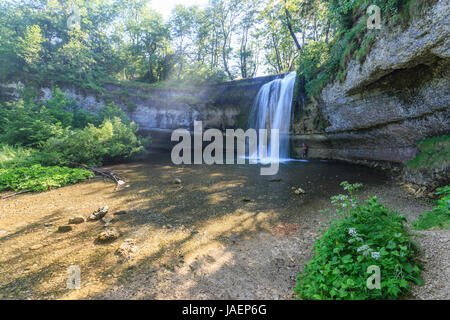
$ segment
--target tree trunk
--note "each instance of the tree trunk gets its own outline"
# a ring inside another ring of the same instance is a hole
[[[287,7],[286,0],[285,1],[285,11],[286,23],[290,34],[295,44],[298,51],[300,51],[303,49],[298,41],[298,40],[293,31],[292,25],[291,22],[291,16],[289,12]]]

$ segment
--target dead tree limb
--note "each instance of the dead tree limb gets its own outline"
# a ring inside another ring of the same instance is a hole
[[[87,170],[89,170],[96,174],[110,179],[114,181],[116,185],[115,190],[118,190],[121,186],[125,184],[125,180],[115,173],[109,170],[103,170],[96,168],[95,168],[80,164],[76,164],[79,166]]]
[[[0,200],[9,199],[7,198],[13,197],[17,195],[18,195],[31,192],[32,191],[19,191],[21,192],[12,193],[14,194],[9,194],[0,198]]]

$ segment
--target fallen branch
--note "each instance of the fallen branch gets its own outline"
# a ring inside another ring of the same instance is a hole
[[[15,196],[18,195],[31,192],[32,191],[21,191],[19,192],[18,192],[4,196],[0,198],[0,200],[2,200],[10,198]]]
[[[95,173],[96,174],[110,179],[114,181],[116,184],[115,190],[116,190],[121,186],[125,184],[125,182],[120,176],[113,172],[109,170],[102,170],[84,165],[78,164],[80,166]]]

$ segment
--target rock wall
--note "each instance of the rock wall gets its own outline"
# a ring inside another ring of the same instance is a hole
[[[388,30],[380,30],[376,41],[362,66],[356,59],[348,62],[346,79],[341,82],[336,80],[325,87],[317,101],[311,102],[306,106],[307,113],[315,113],[295,122],[292,143],[295,156],[301,155],[301,143],[306,142],[309,146],[309,156],[318,158],[335,159],[357,162],[369,162],[392,166],[401,166],[417,154],[416,142],[429,137],[445,134],[450,131],[449,113],[450,109],[450,46],[449,0],[439,0],[419,17],[412,18],[407,27],[395,26]],[[317,112],[321,114],[328,124],[324,130],[316,130],[311,124],[313,117],[317,118]]]

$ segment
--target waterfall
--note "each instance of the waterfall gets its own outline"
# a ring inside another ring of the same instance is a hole
[[[254,154],[249,156],[251,158],[266,162],[289,160],[290,155],[289,150],[289,135],[291,120],[291,114],[293,94],[293,90],[296,76],[296,72],[291,72],[281,79],[274,80],[262,86],[255,99],[250,115],[248,124],[249,128],[257,129],[267,129],[268,133],[269,141],[267,145],[267,155],[268,159],[262,159],[261,154]],[[270,155],[271,146],[270,139],[270,129],[279,129],[279,159],[272,159]]]

